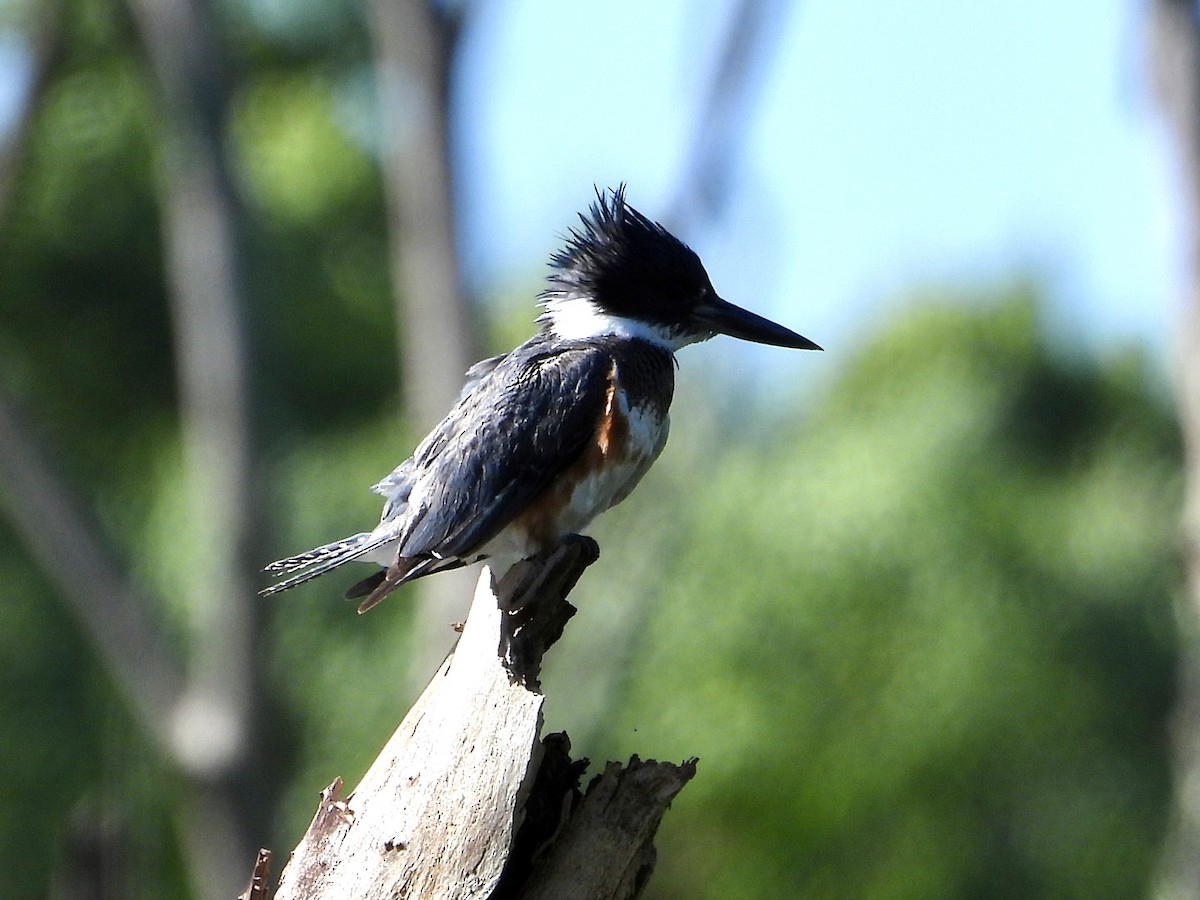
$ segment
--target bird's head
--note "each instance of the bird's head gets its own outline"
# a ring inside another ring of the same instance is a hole
[[[814,342],[778,324],[719,298],[698,255],[664,228],[626,204],[623,185],[606,193],[597,189],[597,200],[586,215],[580,214],[582,227],[571,231],[566,247],[552,257],[548,288],[539,297],[545,308],[538,322],[562,338],[585,339],[606,335],[645,338],[672,350],[722,334],[765,344],[801,349],[821,350]]]

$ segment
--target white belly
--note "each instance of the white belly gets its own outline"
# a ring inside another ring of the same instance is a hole
[[[605,466],[581,479],[574,487],[569,498],[555,519],[555,538],[582,532],[594,518],[626,498],[660,454],[666,442],[669,431],[669,417],[665,411],[659,416],[636,408],[625,412],[629,426],[629,438],[619,458],[610,459]],[[489,556],[511,555],[524,558],[546,549],[543,542],[522,527],[507,527],[482,549],[483,554]]]
[[[624,500],[636,486],[663,450],[669,431],[669,417],[665,414],[660,418],[635,410],[629,411],[629,446],[621,461],[584,479],[576,488],[560,523],[563,534],[576,533],[588,525],[596,516]]]

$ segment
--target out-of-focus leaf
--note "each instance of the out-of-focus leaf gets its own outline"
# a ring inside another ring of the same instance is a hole
[[[651,897],[1126,897],[1141,893],[1153,866],[1167,810],[1167,715],[1175,684],[1171,601],[1178,578],[1173,552],[1179,493],[1179,442],[1155,384],[1142,368],[1066,359],[1042,338],[1031,298],[1016,296],[975,310],[946,306],[919,308],[884,329],[802,421],[698,459],[669,499],[671,527],[681,535],[657,561],[658,574],[642,585],[619,574],[634,543],[663,544],[639,493],[621,510],[630,539],[605,544],[601,561],[579,587],[588,605],[613,603],[622,611],[653,605],[640,621],[633,669],[601,732],[600,753],[701,758],[699,774],[668,816]]]

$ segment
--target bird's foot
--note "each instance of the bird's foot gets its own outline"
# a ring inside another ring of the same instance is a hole
[[[513,681],[534,690],[540,689],[539,675],[543,654],[561,635],[566,623],[577,611],[566,599],[586,568],[599,558],[599,546],[592,538],[581,535],[568,535],[556,547],[513,565],[496,586],[502,615],[501,636],[498,651]]]

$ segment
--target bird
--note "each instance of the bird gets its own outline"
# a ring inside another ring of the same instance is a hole
[[[400,586],[419,578],[490,558],[520,560],[548,550],[627,497],[661,453],[667,440],[678,350],[719,334],[784,348],[822,350],[813,340],[719,297],[698,255],[661,225],[632,208],[624,186],[595,191],[595,200],[552,257],[535,335],[511,351],[472,365],[456,404],[407,459],[370,489],[385,499],[380,521],[374,528],[269,564],[264,570],[284,579],[260,591],[264,596],[287,590],[350,562],[370,562],[382,567],[346,591],[364,613]]]

